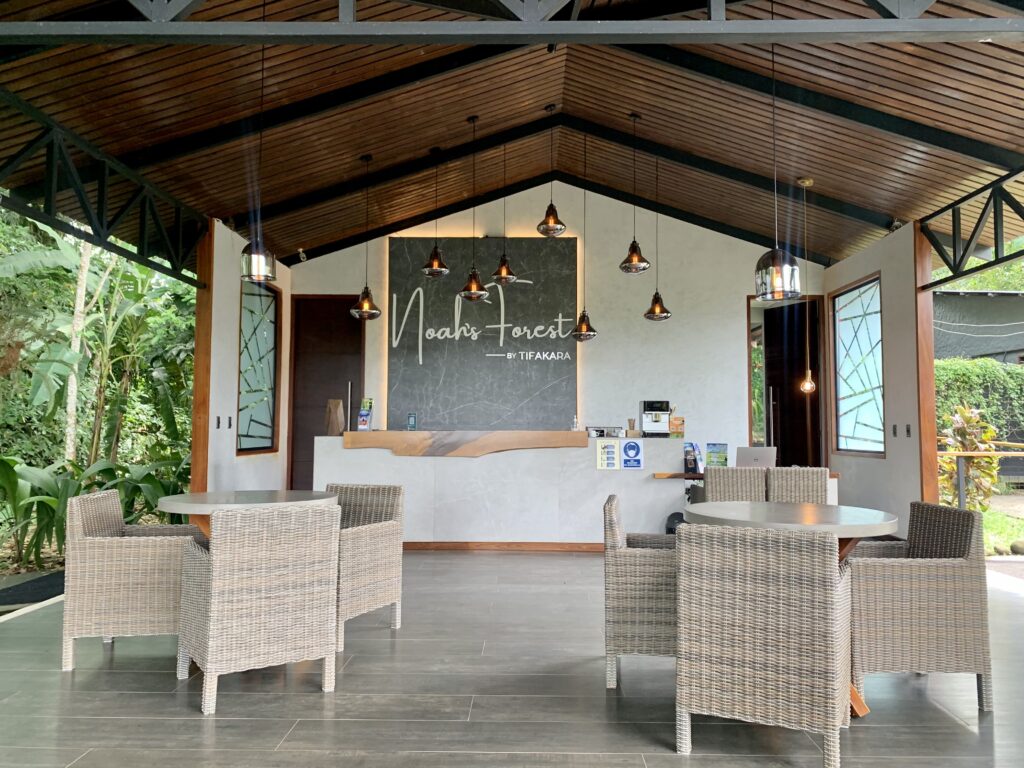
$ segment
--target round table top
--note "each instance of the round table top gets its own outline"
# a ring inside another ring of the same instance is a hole
[[[158,509],[166,513],[188,515],[208,515],[215,509],[324,503],[338,500],[336,493],[312,491],[279,491],[229,491],[181,494],[163,497],[158,501]]]
[[[896,533],[898,525],[897,516],[884,511],[854,506],[804,503],[764,502],[731,502],[704,502],[691,504],[684,511],[684,519],[689,523],[761,528],[822,531],[835,534],[839,538],[861,538]]]

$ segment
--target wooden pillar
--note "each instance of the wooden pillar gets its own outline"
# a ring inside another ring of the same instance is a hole
[[[938,471],[934,360],[933,291],[922,288],[932,281],[932,246],[921,232],[919,222],[914,222],[914,250],[916,282],[917,364],[921,482],[921,500],[935,504],[938,500]]]
[[[208,483],[210,388],[210,372],[212,344],[213,277],[214,233],[215,219],[209,219],[207,232],[197,247],[197,279],[206,286],[196,290],[196,300],[192,424],[191,473],[190,492],[206,492]]]

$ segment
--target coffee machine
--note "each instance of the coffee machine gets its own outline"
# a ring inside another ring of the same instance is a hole
[[[653,400],[645,400],[640,403],[640,425],[643,438],[669,437],[669,422],[671,411],[669,401]]]

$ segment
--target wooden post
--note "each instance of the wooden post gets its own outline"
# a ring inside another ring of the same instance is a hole
[[[207,233],[197,247],[197,279],[207,287],[196,289],[196,301],[192,425],[191,472],[190,492],[206,492],[208,483],[210,388],[212,339],[213,278],[214,235],[215,219],[209,219]]]
[[[938,468],[934,362],[933,299],[932,291],[922,288],[932,281],[932,247],[921,231],[919,222],[914,222],[914,240],[916,283],[917,357],[919,427],[921,480],[921,501],[938,503]]]

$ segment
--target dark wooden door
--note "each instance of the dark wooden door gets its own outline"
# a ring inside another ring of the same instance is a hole
[[[822,443],[819,398],[822,384],[819,361],[819,301],[813,300],[764,310],[764,340],[766,415],[770,407],[768,444],[777,447],[777,465],[782,466],[822,466]],[[818,388],[811,396],[803,393],[799,387],[805,376],[806,334],[809,329],[810,369]]]
[[[349,310],[356,300],[357,296],[294,296],[292,303],[292,350],[290,452],[289,487],[293,489],[311,489],[313,479],[314,437],[326,434],[327,400],[342,399],[351,414],[353,425],[363,391],[363,323],[349,315]],[[349,381],[352,387],[352,403],[347,402],[347,390]]]

